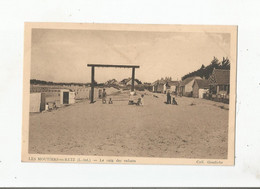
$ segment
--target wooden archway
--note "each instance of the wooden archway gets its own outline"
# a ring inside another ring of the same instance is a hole
[[[131,68],[132,70],[132,80],[131,91],[134,91],[135,72],[136,67],[137,68],[140,68],[140,66],[134,65],[112,65],[96,64],[89,64],[86,66],[91,67],[91,96],[90,103],[94,103],[94,88],[95,84],[94,80],[95,72],[95,67],[105,67],[122,68]]]

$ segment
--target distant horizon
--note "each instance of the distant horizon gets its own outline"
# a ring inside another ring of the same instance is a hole
[[[48,29],[32,29],[31,60],[31,78],[33,79],[63,83],[89,83],[91,78],[91,68],[87,67],[87,64],[139,65],[141,67],[136,70],[136,78],[143,82],[151,83],[159,79],[172,76],[172,80],[180,80],[183,76],[200,68],[202,64],[206,66],[213,60],[214,56],[220,60],[224,57],[230,58],[230,33],[224,33],[188,32],[172,32],[128,31],[78,30]],[[111,68],[95,68],[95,80],[99,83],[103,83],[111,79],[115,79],[121,81],[122,79],[131,77],[131,69]]]
[[[60,83],[75,83],[86,84],[91,83],[91,81],[87,82],[83,82],[67,81],[68,82],[61,81],[45,80],[43,80],[35,78],[31,78],[30,80],[37,80],[49,82]],[[149,82],[145,81],[144,82],[138,78],[134,78],[139,80],[143,83],[152,83],[158,80],[161,80],[162,78],[164,79],[165,77],[170,77],[172,76],[167,76],[163,77],[161,77],[159,78]],[[107,79],[106,81],[102,82],[97,82],[100,83],[104,83],[110,80],[115,79],[120,82],[121,81],[124,79],[132,78],[130,77],[126,77],[124,78],[120,80],[119,80],[115,78]],[[171,80],[173,81],[179,81],[183,80],[181,79],[184,75],[179,79],[180,78],[174,79]],[[211,64],[209,63],[208,65],[204,65],[205,67]],[[220,59],[216,57],[219,61]],[[185,75],[188,74],[187,72]],[[200,68],[196,69],[197,70]],[[194,69],[193,71],[195,71]]]

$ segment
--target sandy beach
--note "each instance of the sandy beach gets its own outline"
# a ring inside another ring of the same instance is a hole
[[[48,112],[36,113],[30,113],[29,138],[29,153],[34,154],[48,154],[81,155],[116,156],[149,157],[190,158],[227,159],[228,133],[228,104],[219,103],[203,99],[182,97],[176,97],[179,106],[165,104],[166,98],[166,94],[161,94],[146,92],[144,97],[145,105],[143,106],[128,105],[128,92],[111,96],[114,101],[114,104],[103,104],[99,99],[95,104],[90,104],[89,101],[83,101]],[[145,93],[141,92],[138,95]],[[158,98],[154,97],[156,94]]]

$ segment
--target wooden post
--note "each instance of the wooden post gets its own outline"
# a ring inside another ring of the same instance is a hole
[[[140,68],[140,66],[134,65],[114,65],[98,64],[87,64],[87,66],[92,68],[91,77],[91,82],[90,99],[90,103],[94,103],[94,90],[95,82],[94,77],[95,67],[108,67],[125,68],[132,68],[132,82],[131,91],[134,91],[135,74],[135,68]]]
[[[92,66],[91,79],[91,97],[90,101],[91,99],[90,103],[94,103],[94,87],[95,83],[93,82],[95,82],[94,77],[95,72],[95,68],[96,67]]]
[[[134,91],[134,87],[135,75],[135,68],[133,66],[132,71],[132,82],[131,91]]]

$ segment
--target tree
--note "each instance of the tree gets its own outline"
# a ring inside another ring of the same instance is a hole
[[[226,59],[224,56],[223,59],[221,63],[222,70],[223,69],[228,69],[229,71],[230,67],[230,62],[227,56]]]
[[[229,57],[223,57],[223,59],[220,63],[219,60],[215,57],[213,57],[213,59],[207,67],[206,65],[206,67],[202,64],[201,68],[197,70],[187,74],[182,77],[182,81],[183,80],[189,77],[198,76],[202,78],[208,79],[212,73],[213,70],[216,69],[223,69],[230,70],[230,62],[228,58]]]

